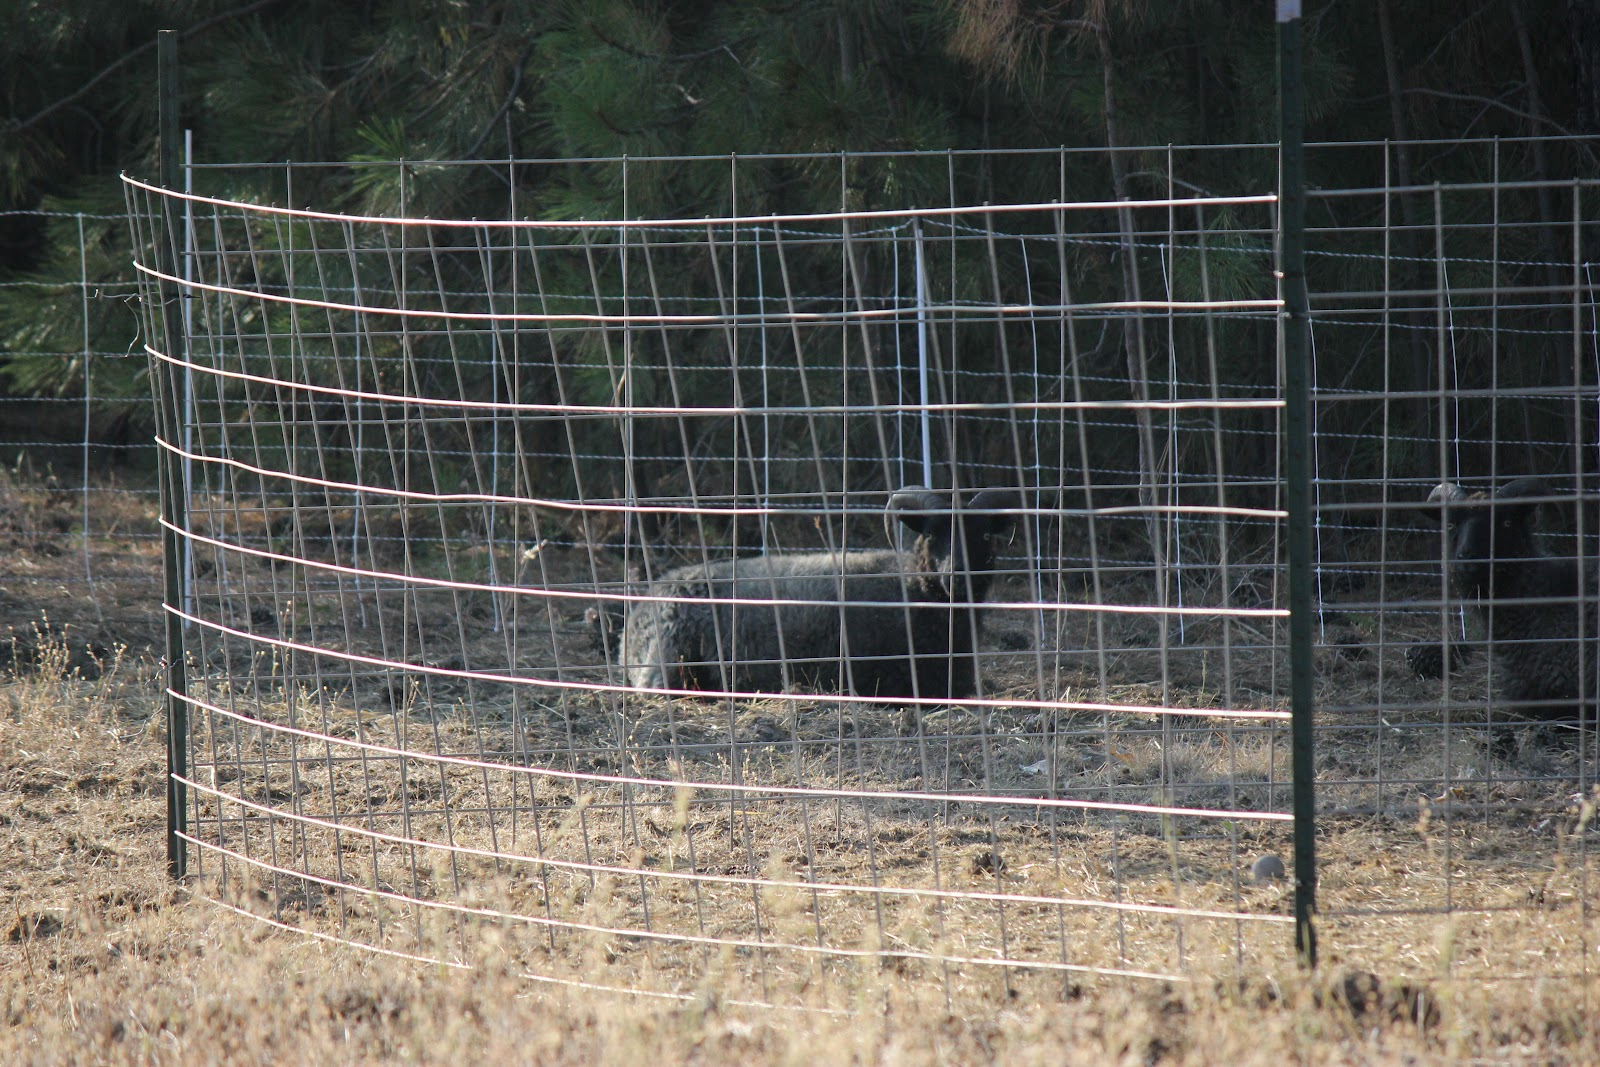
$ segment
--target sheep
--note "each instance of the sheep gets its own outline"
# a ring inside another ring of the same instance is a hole
[[[981,606],[992,582],[997,537],[1011,530],[1021,495],[1010,490],[983,490],[956,507],[951,495],[911,485],[892,494],[886,510],[917,535],[909,549],[762,555],[678,567],[660,576],[646,588],[653,600],[632,603],[619,630],[615,607],[591,608],[590,626],[623,666],[632,687],[735,692],[846,691],[862,696],[955,699],[974,695],[978,682],[974,643]]]
[[[1535,525],[1540,499],[1554,495],[1546,483],[1535,476],[1515,479],[1492,494],[1471,494],[1450,482],[1437,486],[1429,496],[1430,507],[1442,507],[1448,519],[1446,540],[1451,582],[1456,595],[1468,601],[1483,628],[1483,638],[1502,683],[1503,695],[1531,717],[1552,721],[1573,720],[1580,695],[1592,707],[1596,693],[1595,670],[1597,623],[1595,594],[1596,560],[1584,561],[1582,572],[1577,556],[1551,556],[1537,542]],[[1579,618],[1580,572],[1585,586]]]

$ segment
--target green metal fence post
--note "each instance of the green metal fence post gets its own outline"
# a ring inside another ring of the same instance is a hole
[[[1283,309],[1281,324],[1285,397],[1285,458],[1290,617],[1289,632],[1293,790],[1296,950],[1306,967],[1316,965],[1315,898],[1315,767],[1313,755],[1313,617],[1311,481],[1312,472],[1309,361],[1309,302],[1305,276],[1303,111],[1300,0],[1278,0],[1280,119],[1279,252]]]
[[[159,460],[164,579],[167,693],[168,771],[167,781],[168,871],[176,879],[187,871],[187,815],[188,697],[183,620],[176,612],[184,605],[183,544],[180,532],[186,526],[187,491],[180,457],[172,449],[182,441],[182,373],[169,357],[184,355],[183,318],[179,301],[186,298],[174,280],[179,276],[179,244],[184,220],[179,203],[170,196],[162,196],[160,221],[153,250],[162,279],[158,286],[161,316],[163,353],[170,359],[152,361],[152,380],[156,391],[158,432],[166,443]],[[168,193],[180,190],[177,45],[176,31],[162,30],[157,37],[160,183]]]

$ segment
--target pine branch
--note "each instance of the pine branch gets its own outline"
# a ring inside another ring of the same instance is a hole
[[[1476,94],[1458,93],[1428,88],[1407,88],[1402,91],[1408,95],[1423,95],[1463,102],[1478,103],[1484,105],[1485,109],[1498,109],[1525,120],[1536,126],[1544,126],[1552,129],[1563,136],[1575,138],[1579,136],[1561,124],[1546,116],[1532,114],[1527,111],[1512,106],[1501,100]]]
[[[51,103],[29,117],[15,122],[10,126],[11,132],[20,132],[36,124],[55,112],[85,96],[104,80],[127,64],[155,47],[155,40],[138,47],[118,58],[73,92]],[[185,39],[194,36],[222,22],[250,14],[275,4],[279,0],[254,0],[256,1],[203,20],[179,32],[179,39]]]
[[[736,64],[743,65],[733,50],[734,46],[742,45],[754,38],[754,34],[745,35],[728,42],[695,52],[674,54],[646,52],[609,37],[597,26],[591,24],[587,27],[594,37],[607,46],[636,58],[669,62],[686,62],[705,58],[720,52],[726,52]]]
[[[476,158],[478,152],[496,126],[508,111],[520,90],[525,68],[533,53],[535,46],[530,44],[518,60],[514,68],[511,85],[506,95],[494,114],[487,122],[473,143],[466,151],[463,158],[468,159]]]

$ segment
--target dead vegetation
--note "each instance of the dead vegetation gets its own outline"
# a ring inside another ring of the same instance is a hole
[[[1350,624],[1370,654],[1330,653],[1320,675],[1319,775],[1327,813],[1319,824],[1322,970],[1309,977],[1295,966],[1291,937],[1292,852],[1286,823],[1051,808],[1050,797],[1267,813],[1287,810],[1288,751],[1279,725],[1208,716],[1161,725],[1144,715],[1037,710],[1036,630],[1006,615],[989,656],[1001,706],[923,714],[835,698],[719,703],[484,684],[453,673],[358,677],[216,646],[205,651],[237,674],[197,673],[196,694],[217,710],[195,717],[195,875],[179,885],[164,875],[165,751],[155,652],[108,643],[102,635],[155,632],[158,620],[132,612],[79,639],[97,617],[13,582],[11,627],[32,641],[0,681],[0,834],[5,841],[0,1056],[11,1062],[373,1062],[456,1059],[468,1048],[489,1062],[584,1063],[647,1055],[661,1061],[1036,1062],[1399,1062],[1421,1058],[1589,1062],[1598,1039],[1589,857],[1593,804],[1574,745],[1537,737],[1508,752],[1491,744],[1476,674],[1452,680],[1462,712],[1446,724],[1435,688],[1405,672],[1399,641],[1379,648],[1365,620]],[[1103,677],[1092,659],[1067,656],[1050,682],[1074,700],[1214,708],[1276,705],[1267,655],[1237,654],[1224,678],[1193,644],[1161,662],[1131,631]],[[553,633],[542,612],[517,640],[522,664],[562,662],[563,678],[580,677],[580,601]],[[304,598],[255,622],[261,633],[307,637],[320,604]],[[468,614],[462,655],[479,671],[510,638]],[[1251,874],[1267,854],[1290,860],[1290,880]]]

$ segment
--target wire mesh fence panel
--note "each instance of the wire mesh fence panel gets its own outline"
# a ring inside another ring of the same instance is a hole
[[[1313,192],[1311,217],[1327,220],[1309,238],[1317,389],[1320,667],[1318,678],[1319,829],[1332,840],[1363,844],[1364,856],[1336,847],[1322,874],[1320,901],[1329,938],[1360,958],[1398,941],[1416,945],[1417,970],[1483,979],[1531,979],[1592,973],[1588,843],[1594,803],[1594,533],[1597,349],[1594,310],[1594,183],[1530,176],[1530,145],[1484,141],[1457,146],[1484,181],[1402,185],[1394,146],[1351,146],[1369,158],[1372,186]],[[1588,142],[1554,141],[1536,147],[1584,156]]]
[[[94,674],[123,647],[142,649],[159,642],[159,628],[146,624],[159,597],[160,554],[154,519],[158,493],[148,472],[156,450],[149,438],[150,408],[143,353],[130,359],[137,330],[137,285],[127,262],[126,214],[55,211],[0,211],[0,225],[16,247],[32,247],[50,236],[72,251],[68,262],[0,275],[0,377],[7,387],[0,400],[0,668],[28,668],[38,663],[44,644],[60,643],[72,670]]]
[[[507,222],[423,218],[414,199],[427,174],[397,166],[372,179],[395,197],[393,215],[303,212],[127,182],[141,276],[155,298],[160,241],[176,249],[193,326],[179,339],[151,316],[149,353],[179,417],[160,437],[182,464],[190,742],[188,834],[195,868],[220,900],[273,921],[402,954],[471,961],[487,928],[535,974],[678,995],[728,975],[760,1002],[842,1003],[884,966],[921,975],[952,993],[1113,974],[1182,978],[1291,956],[1284,882],[1250,873],[1289,833],[1275,421],[1273,198],[1265,195],[1066,202],[1064,153],[1019,160],[1044,179],[1037,199],[975,205],[943,156],[611,162],[572,170],[624,193],[625,212],[598,223],[530,218],[516,198],[541,165],[505,164]],[[739,203],[750,169],[837,170],[830,206]],[[703,219],[643,217],[630,197],[661,178],[711,189]],[[912,207],[851,204],[864,170],[894,167],[907,186],[938,192]],[[216,167],[196,184],[225,194],[236,172]],[[1258,358],[1228,360],[1242,339]],[[315,180],[284,169],[285,188]]]
[[[498,221],[451,219],[449,164],[372,164],[350,182],[327,167],[199,168],[192,198],[127,183],[152,367],[174,414],[160,434],[182,495],[189,734],[187,833],[203,883],[226,905],[315,935],[466,965],[493,944],[540,979],[676,996],[731,982],[750,1001],[839,1008],[887,968],[955,994],[1071,985],[1097,974],[1211,980],[1292,960],[1288,675],[1274,198],[1218,194],[1213,149],[1131,151],[1140,198],[1119,203],[1106,186],[1104,153],[894,154],[459,164],[506,199]],[[1588,141],[1314,146],[1309,244],[1315,418],[1317,851],[1322,941],[1344,963],[1421,977],[1552,978],[1589,972],[1588,836],[1594,807],[1595,578],[1600,361],[1594,313],[1594,183],[1540,178],[1563,165],[1584,173]],[[1406,165],[1466,157],[1482,182],[1401,184]],[[1319,169],[1372,174],[1363,189],[1316,182]],[[1229,146],[1257,165],[1270,189],[1274,148]],[[189,326],[151,310],[182,293]],[[337,204],[340,212],[276,209],[270,201]]]

